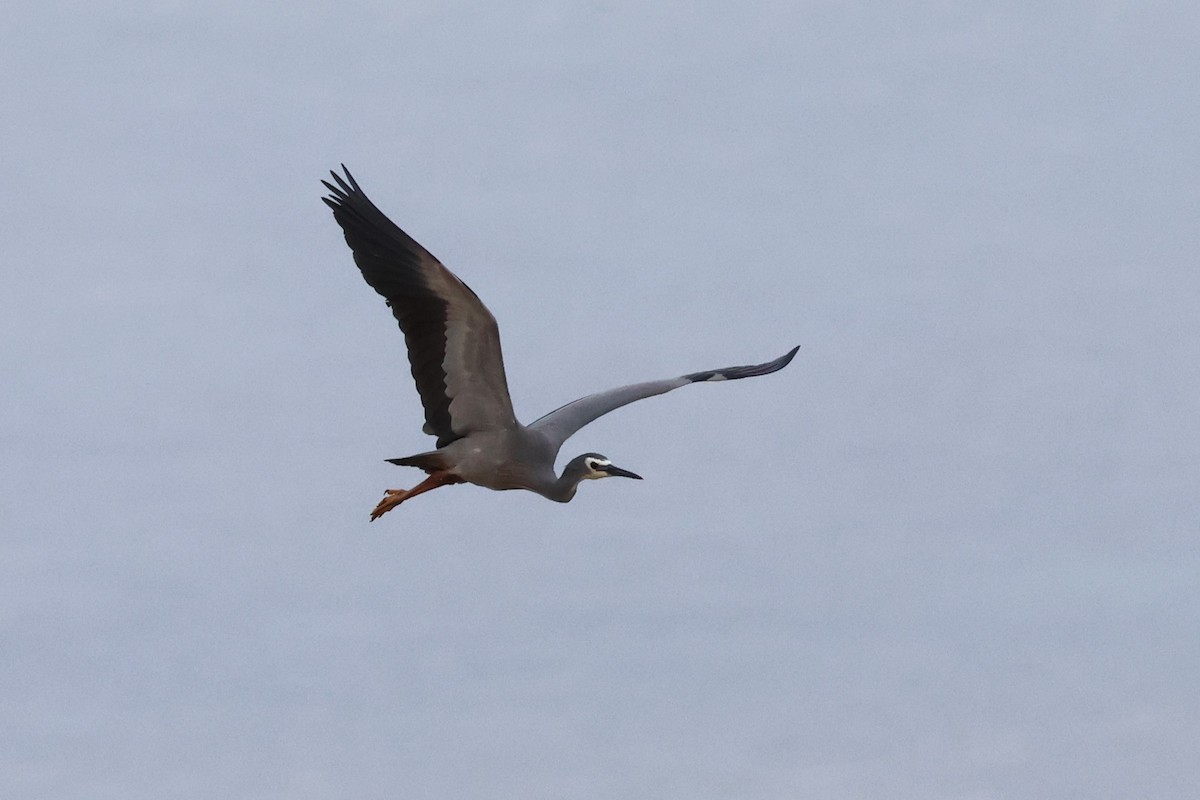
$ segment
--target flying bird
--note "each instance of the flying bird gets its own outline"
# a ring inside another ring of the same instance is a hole
[[[343,164],[344,177],[331,171],[334,183],[321,181],[331,194],[322,199],[332,210],[366,282],[385,299],[405,338],[411,370],[425,413],[424,433],[436,436],[436,449],[387,461],[397,465],[421,468],[428,476],[412,489],[388,489],[369,517],[373,521],[410,498],[445,485],[469,483],[495,490],[526,489],[558,502],[569,502],[583,480],[620,477],[642,480],[639,475],[619,467],[597,452],[583,453],[568,462],[560,475],[554,472],[555,459],[564,442],[584,426],[621,406],[693,383],[730,380],[766,375],[782,369],[795,357],[798,346],[775,360],[761,364],[717,369],[619,387],[580,398],[549,413],[527,426],[517,421],[509,394],[496,319],[472,290],[425,249],[390,220],[366,196]]]

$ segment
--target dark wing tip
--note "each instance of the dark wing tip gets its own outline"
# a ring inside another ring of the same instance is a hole
[[[788,352],[770,364],[777,365],[771,372],[786,367],[793,359],[801,347],[797,345]]]
[[[332,197],[322,197],[323,201],[332,208],[336,209],[347,201],[352,194],[359,194],[366,197],[348,169],[342,163],[341,168],[345,177],[332,170],[330,174],[336,184],[332,184],[326,180],[320,181],[330,193]]]
[[[343,162],[340,166],[345,176],[345,182],[335,173],[331,173],[339,183],[345,186],[348,184],[349,189],[355,192],[362,192],[356,181],[347,167]]]
[[[791,362],[801,347],[797,346],[777,359],[762,364],[731,367],[690,374],[682,376],[692,382],[733,380],[770,374],[781,370]]]

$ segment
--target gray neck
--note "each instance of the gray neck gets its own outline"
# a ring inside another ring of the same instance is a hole
[[[543,496],[556,502],[567,503],[575,496],[577,488],[582,479],[581,471],[572,468],[572,465],[568,465],[562,474],[538,492]]]

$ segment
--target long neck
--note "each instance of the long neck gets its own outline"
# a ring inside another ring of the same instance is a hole
[[[581,478],[577,471],[568,468],[564,469],[564,473],[538,491],[543,496],[554,501],[564,503],[568,502],[574,497]]]

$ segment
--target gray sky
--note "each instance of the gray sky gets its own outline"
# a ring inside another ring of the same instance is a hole
[[[684,3],[399,3],[18,4],[6,8],[1,63],[6,289],[0,296],[0,479],[0,796],[18,798],[913,798],[1191,798],[1200,782],[1200,498],[1200,225],[1199,12],[1192,3],[1087,3],[757,3],[704,11]],[[572,398],[614,384],[775,357],[802,343],[796,362],[770,378],[695,387],[620,410],[570,440],[563,457],[597,449],[647,480],[589,484],[565,507],[526,493],[453,486],[366,523],[383,489],[420,479],[382,461],[428,448],[395,322],[355,270],[318,181],[343,160],[378,204],[468,282],[499,318],[517,414],[526,422]]]

